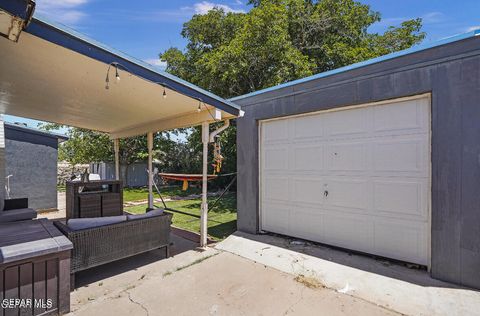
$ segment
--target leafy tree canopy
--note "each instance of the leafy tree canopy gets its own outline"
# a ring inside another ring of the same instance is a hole
[[[113,142],[107,134],[86,129],[76,128],[69,128],[67,134],[70,139],[59,146],[59,160],[68,162],[74,165],[79,164],[87,164],[93,162],[114,162],[114,155]],[[184,166],[190,166],[191,162],[181,157],[188,157],[189,150],[185,144],[180,144],[171,139],[171,133],[154,133],[154,153],[156,161],[162,165],[163,170],[179,171]],[[136,136],[138,137],[125,138],[120,140],[119,153],[119,157],[121,165],[129,165],[138,161],[145,161],[148,157],[147,136]],[[46,123],[41,125],[40,128],[46,130],[57,130],[63,127],[62,125]]]
[[[184,51],[172,47],[160,55],[160,59],[167,62],[167,71],[199,86],[226,98],[244,94],[285,82],[347,65],[407,48],[420,42],[426,35],[421,31],[422,19],[414,19],[403,22],[399,27],[390,27],[382,34],[367,32],[370,26],[381,20],[380,13],[373,11],[369,6],[353,0],[323,0],[319,1],[297,0],[250,0],[253,7],[248,13],[227,13],[217,7],[204,15],[196,15],[183,26],[182,35],[189,41]],[[224,163],[224,172],[234,172],[236,168],[236,128],[231,128],[220,135],[226,159]],[[200,129],[196,128],[187,141],[201,158]],[[200,160],[196,161],[196,171],[201,170]]]
[[[183,26],[182,34],[188,41],[185,52],[173,47],[159,55],[161,59],[167,62],[167,71],[224,97],[230,97],[247,93],[295,79],[318,73],[407,48],[421,41],[425,35],[421,30],[421,19],[406,20],[398,27],[390,27],[384,34],[368,33],[368,27],[381,20],[380,14],[372,10],[370,6],[353,0],[323,0],[319,1],[297,0],[253,0],[249,2],[254,6],[248,13],[226,13],[219,7],[203,15],[196,15]]]

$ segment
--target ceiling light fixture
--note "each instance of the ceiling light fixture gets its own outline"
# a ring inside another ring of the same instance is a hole
[[[105,88],[106,89],[108,90],[110,87],[110,77],[109,79],[110,69],[113,67],[111,66],[115,67],[115,83],[117,83],[121,80],[120,79],[119,71],[121,68],[126,71],[129,76],[132,76],[132,74],[130,70],[125,66],[117,62],[112,62],[108,65],[107,72],[105,82],[106,83]]]
[[[118,70],[118,64],[115,64],[116,75],[115,73],[116,81],[119,82],[120,80],[120,78]]]

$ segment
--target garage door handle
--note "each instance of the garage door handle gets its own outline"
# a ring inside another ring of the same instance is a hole
[[[326,190],[324,192],[324,196],[327,197],[328,197],[329,192]]]

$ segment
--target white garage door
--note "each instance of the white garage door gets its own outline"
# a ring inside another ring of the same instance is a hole
[[[260,191],[261,230],[283,234],[424,265],[429,265],[430,214],[430,99],[424,96],[416,99],[403,99],[393,102],[266,121],[261,121]]]

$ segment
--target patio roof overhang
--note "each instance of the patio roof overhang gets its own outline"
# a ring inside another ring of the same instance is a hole
[[[16,42],[0,37],[0,113],[24,117],[105,132],[115,139],[183,127],[199,125],[203,122],[209,122],[241,116],[243,113],[238,106],[167,73],[161,71],[150,65],[107,47],[63,26],[58,25],[41,18],[33,17]],[[121,80],[117,82],[115,75],[117,63]],[[109,68],[109,89],[106,89],[106,79]],[[162,97],[165,89],[167,98]]]
[[[208,208],[207,197],[208,143],[220,132],[229,126],[229,119],[244,115],[240,107],[178,78],[88,38],[74,31],[41,18],[33,17],[34,0],[12,0],[13,7],[0,2],[0,43],[0,113],[24,117],[108,133],[114,141],[116,179],[120,179],[119,148],[119,138],[141,135],[147,135],[148,159],[148,208],[153,209],[153,132],[202,125],[203,158],[201,220],[201,247],[207,246],[207,228]],[[209,122],[225,120],[225,125],[210,134]],[[117,71],[121,80],[115,80]],[[3,142],[0,137],[0,149]]]

